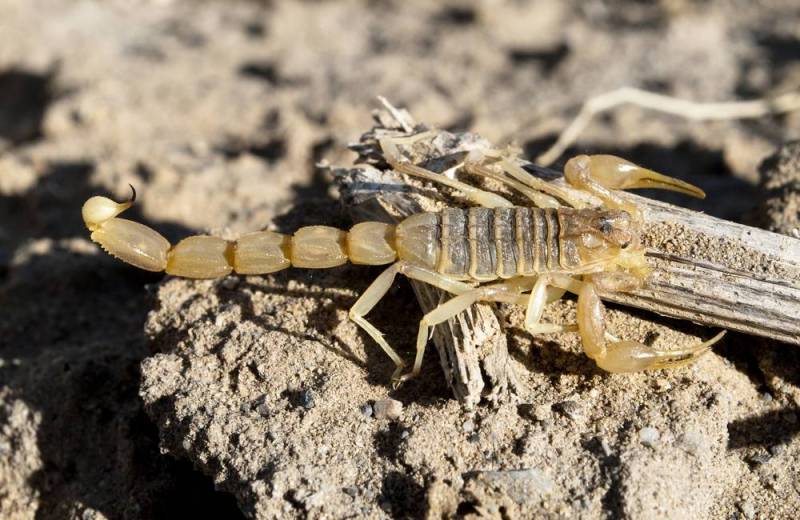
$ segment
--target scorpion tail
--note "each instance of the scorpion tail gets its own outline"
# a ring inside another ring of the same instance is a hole
[[[338,266],[350,261],[355,264],[378,265],[392,263],[396,258],[394,232],[395,226],[378,222],[366,222],[357,224],[348,232],[327,226],[308,226],[299,229],[291,236],[269,231],[263,231],[246,234],[234,242],[218,237],[200,235],[186,238],[173,247],[159,232],[140,223],[117,217],[134,203],[135,192],[129,201],[118,203],[106,197],[96,196],[87,200],[82,209],[82,215],[92,239],[111,255],[127,263],[148,271],[165,271],[169,274],[190,278],[218,278],[234,272],[241,274],[265,274],[275,272],[291,266],[309,268],[328,268]]]

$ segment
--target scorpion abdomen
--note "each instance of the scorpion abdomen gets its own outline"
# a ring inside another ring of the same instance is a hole
[[[538,274],[563,270],[560,240],[561,225],[558,210],[521,207],[507,207],[493,208],[474,207],[470,208],[449,208],[437,213],[425,213],[414,215],[399,225],[397,235],[398,258],[432,269],[450,278],[462,280],[486,281]]]

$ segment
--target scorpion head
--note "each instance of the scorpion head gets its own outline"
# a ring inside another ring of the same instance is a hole
[[[646,269],[644,250],[640,237],[640,221],[625,210],[607,210],[589,209],[587,210],[574,210],[570,216],[562,220],[562,231],[561,236],[563,252],[575,268],[603,265],[607,271],[617,268],[639,271]]]

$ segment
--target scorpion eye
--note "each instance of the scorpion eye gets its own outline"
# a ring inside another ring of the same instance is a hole
[[[613,230],[613,226],[608,220],[604,219],[600,222],[599,229],[603,234],[610,234]]]

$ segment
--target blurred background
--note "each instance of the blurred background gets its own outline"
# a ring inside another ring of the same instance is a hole
[[[380,94],[431,126],[478,132],[498,144],[517,143],[531,158],[546,149],[589,97],[623,86],[635,86],[696,101],[727,101],[767,96],[800,89],[800,5],[796,0],[526,1],[522,0],[428,1],[0,0],[0,509],[5,517],[38,518],[152,517],[193,508],[228,516],[239,514],[232,496],[212,492],[211,480],[159,452],[157,429],[143,412],[138,397],[139,363],[148,353],[141,329],[153,301],[144,288],[161,277],[134,271],[97,253],[79,217],[83,200],[96,193],[126,198],[128,182],[136,186],[140,198],[132,217],[159,229],[171,240],[202,231],[237,233],[281,222],[340,218],[328,174],[313,167],[321,161],[346,166],[354,157],[345,147],[371,126],[370,112]],[[758,164],[781,143],[800,136],[800,112],[746,121],[699,123],[624,106],[595,120],[557,165],[576,152],[610,152],[701,186],[710,196],[704,202],[680,201],[729,220],[743,221],[760,197]]]

